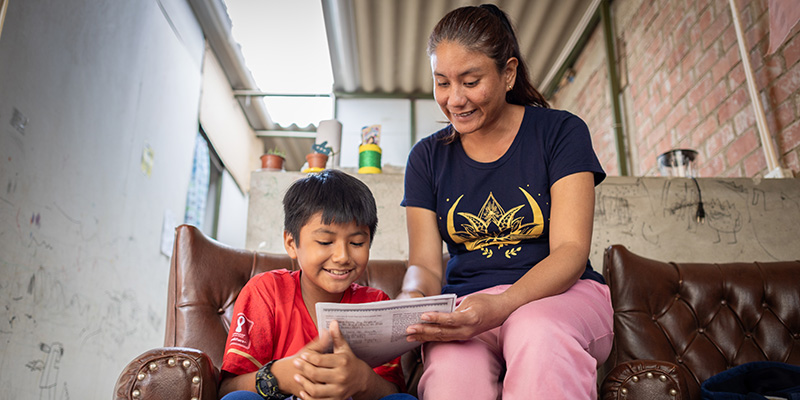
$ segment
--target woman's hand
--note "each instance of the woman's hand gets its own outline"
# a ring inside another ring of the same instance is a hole
[[[467,296],[452,313],[431,312],[423,314],[421,318],[427,323],[411,325],[407,330],[407,340],[420,342],[433,341],[447,341],[466,340],[486,331],[501,325],[515,308],[509,302],[502,294],[494,295],[490,294],[478,293]]]

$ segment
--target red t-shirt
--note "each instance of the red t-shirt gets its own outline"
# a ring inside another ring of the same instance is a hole
[[[290,271],[283,269],[270,271],[254,276],[243,288],[236,301],[223,359],[222,370],[235,375],[239,375],[255,371],[263,365],[272,360],[294,355],[308,343],[317,337],[318,333],[303,300],[300,285],[300,271]],[[377,289],[363,286],[353,283],[343,296],[340,303],[365,303],[390,299],[385,293]],[[390,363],[374,368],[376,373],[402,390],[405,386],[399,357]]]

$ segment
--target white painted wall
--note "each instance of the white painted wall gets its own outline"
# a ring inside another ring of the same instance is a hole
[[[245,248],[245,243],[247,226],[248,210],[248,196],[242,193],[230,173],[227,171],[223,171],[220,204],[221,204],[216,239],[220,242],[236,248]]]
[[[435,100],[416,100],[416,128],[416,136],[413,140],[413,144],[446,126],[449,122],[444,115]]]
[[[410,112],[410,102],[405,99],[338,99],[337,119],[342,123],[342,147],[340,163],[341,167],[358,167],[359,154],[358,149],[361,143],[361,129],[365,126],[380,124],[381,128],[380,146],[382,151],[381,161],[383,165],[404,166],[410,146],[410,133],[411,129]]]
[[[243,112],[239,103],[235,98],[229,82],[218,59],[209,48],[204,59],[203,68],[202,92],[199,106],[200,110],[199,119],[210,142],[240,188],[245,192],[249,191],[250,181],[250,172],[261,167],[260,157],[264,152],[263,143],[257,139]]]
[[[381,163],[385,165],[404,167],[411,147],[415,142],[446,125],[439,121],[447,121],[434,100],[415,100],[416,121],[411,120],[411,100],[405,99],[337,99],[337,118],[342,124],[342,147],[340,165],[345,168],[357,168],[359,160],[358,148],[361,143],[361,127],[377,124],[381,124],[381,138],[380,145],[382,152]],[[416,138],[412,138],[412,124],[416,130]]]
[[[88,0],[54,1],[39,0],[10,1],[0,43],[0,372],[0,397],[24,399],[110,399],[115,381],[124,364],[145,350],[162,345],[169,260],[159,252],[163,216],[167,209],[182,221],[197,125],[204,38],[187,3],[182,0],[120,1]],[[144,147],[153,149],[154,161],[150,175],[143,172],[140,162]],[[28,120],[23,131],[15,129],[10,123],[16,108]]]

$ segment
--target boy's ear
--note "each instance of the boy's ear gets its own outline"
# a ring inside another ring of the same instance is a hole
[[[283,235],[285,249],[290,258],[297,259],[297,253],[296,249],[297,245],[297,241],[295,239],[288,231],[284,230]]]

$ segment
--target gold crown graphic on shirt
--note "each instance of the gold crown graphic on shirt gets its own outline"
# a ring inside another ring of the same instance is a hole
[[[458,212],[457,215],[466,219],[468,223],[461,225],[462,231],[457,231],[455,227],[454,218],[458,204],[465,195],[460,196],[449,210],[447,216],[447,225],[448,234],[455,243],[465,245],[466,249],[470,251],[484,249],[483,254],[488,258],[493,254],[485,248],[497,245],[499,249],[508,245],[514,245],[525,239],[537,238],[542,234],[544,226],[542,212],[537,203],[529,193],[522,188],[518,188],[525,196],[533,212],[533,222],[523,224],[524,217],[515,215],[526,205],[519,205],[506,212],[491,192],[477,215],[466,212]],[[506,258],[516,254],[517,249],[506,250]],[[498,228],[495,232],[490,232],[489,229],[492,224]]]

